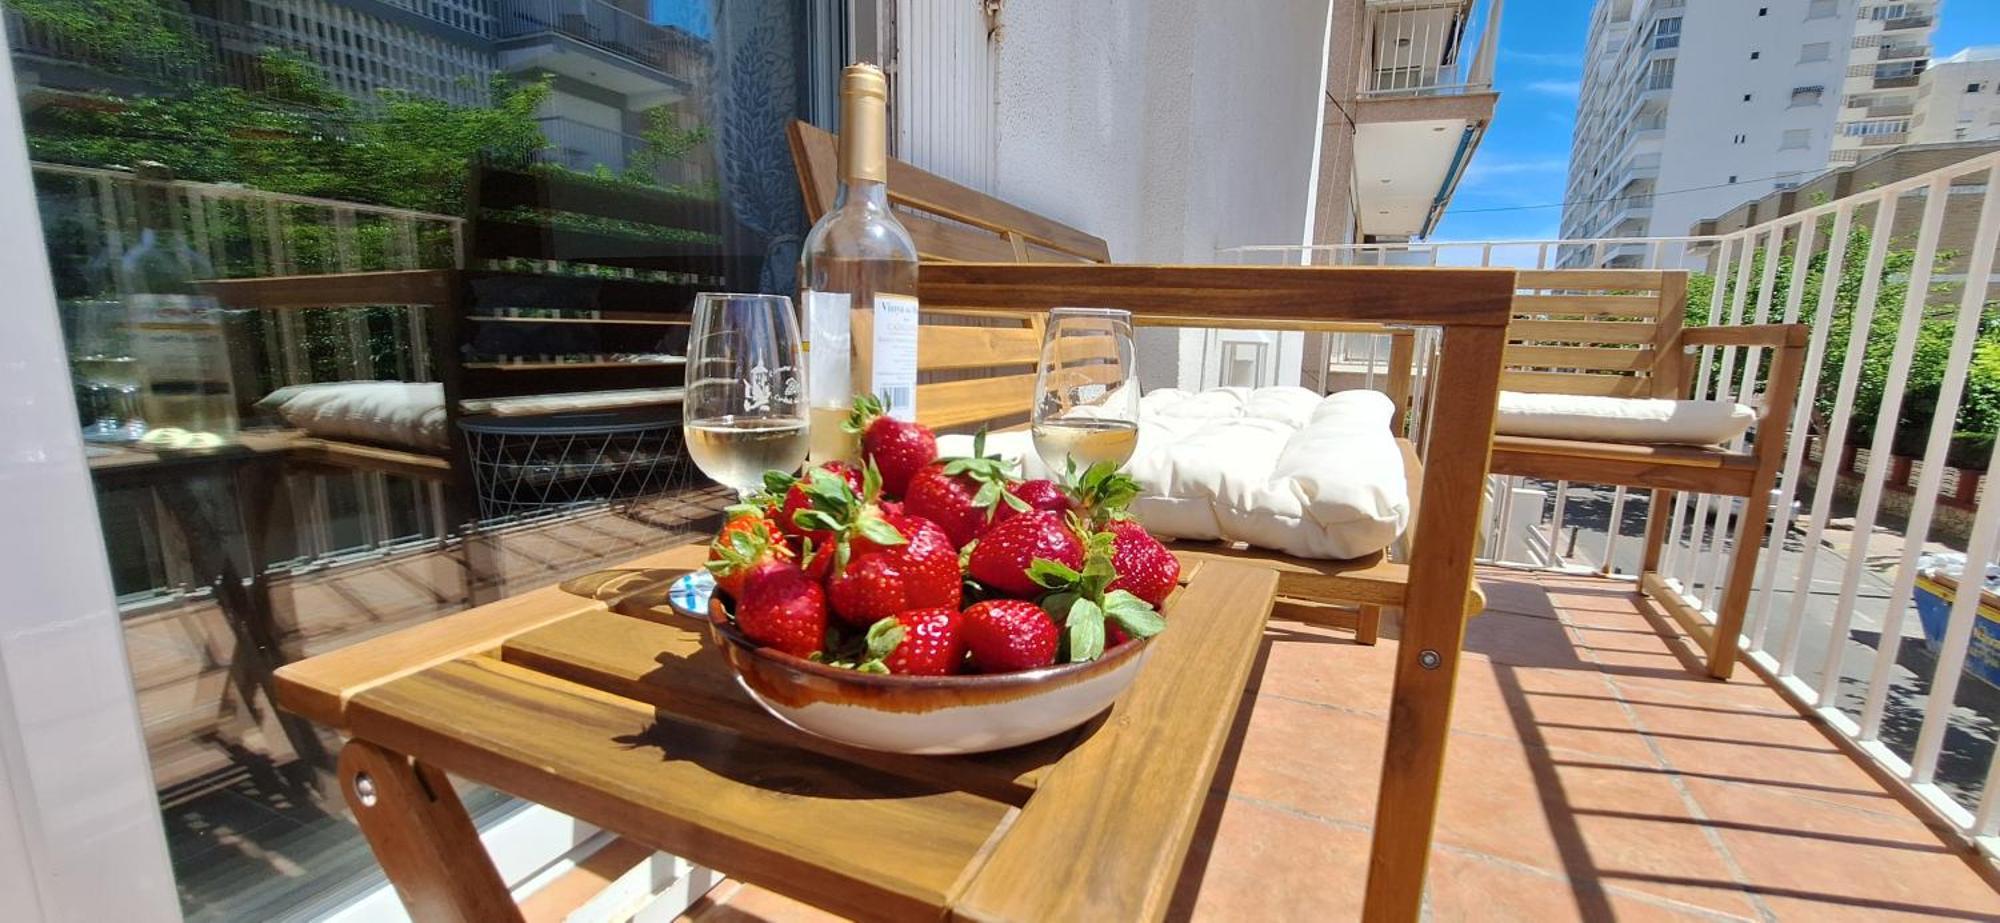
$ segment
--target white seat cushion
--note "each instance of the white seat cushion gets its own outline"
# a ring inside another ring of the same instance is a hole
[[[436,383],[410,383],[391,381],[360,381],[297,385],[279,389],[258,402],[258,406],[274,411],[290,425],[319,438],[359,441],[429,452],[442,452],[449,448],[442,384]]]
[[[1745,433],[1757,418],[1754,408],[1731,402],[1547,394],[1501,391],[1499,396],[1496,432],[1509,435],[1591,441],[1709,446],[1725,443]]]
[[[1388,427],[1394,405],[1377,391],[1351,391],[1323,397],[1303,388],[1279,387],[1258,389],[1228,388],[1195,393],[1176,389],[1159,389],[1142,397],[1139,445],[1126,469],[1142,486],[1132,511],[1156,534],[1183,539],[1240,541],[1299,557],[1351,559],[1387,548],[1405,528],[1410,512],[1402,455]],[[1020,460],[1027,477],[1049,477],[1025,431],[990,434],[988,452]],[[970,436],[941,437],[942,455],[969,454]]]

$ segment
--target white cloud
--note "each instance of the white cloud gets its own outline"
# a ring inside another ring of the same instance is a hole
[[[1468,169],[1463,181],[1464,185],[1475,185],[1487,180],[1509,176],[1562,174],[1567,172],[1568,162],[1566,158],[1552,157],[1513,159],[1476,157]]]
[[[1526,52],[1502,47],[1501,57],[1539,65],[1575,67],[1582,64],[1581,54],[1566,52]]]
[[[1539,80],[1526,83],[1526,89],[1531,92],[1548,95],[1574,98],[1580,93],[1580,82],[1573,80]]]

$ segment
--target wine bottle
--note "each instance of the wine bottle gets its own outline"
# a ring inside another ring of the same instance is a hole
[[[216,275],[207,260],[189,246],[173,217],[172,174],[164,165],[144,160],[137,164],[135,196],[138,240],[121,254],[112,270],[132,327],[132,349],[145,376],[143,396],[144,428],[177,428],[202,436],[202,445],[214,445],[234,437],[237,421],[223,312],[212,297],[202,294],[194,282]]]
[[[857,63],[843,70],[841,86],[841,128],[838,139],[838,187],[833,207],[814,224],[803,245],[800,272],[813,461],[857,457],[855,438],[841,429],[856,393],[883,396],[892,417],[915,420],[918,256],[911,238],[890,207],[887,196],[886,78],[878,67]]]

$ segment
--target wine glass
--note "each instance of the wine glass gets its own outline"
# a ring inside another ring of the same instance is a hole
[[[1132,456],[1138,441],[1139,386],[1136,378],[1131,313],[1117,309],[1056,308],[1048,315],[1036,379],[1036,396],[1030,422],[1035,450],[1052,473],[1065,474],[1073,463],[1078,473],[1101,461],[1122,467]]]
[[[700,293],[695,302],[688,349],[683,417],[684,435],[692,461],[711,479],[745,494],[761,488],[766,470],[795,471],[805,460],[809,442],[806,395],[799,330],[790,298],[781,295]]]

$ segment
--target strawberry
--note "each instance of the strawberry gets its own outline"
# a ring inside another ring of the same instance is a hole
[[[807,471],[804,477],[784,481],[782,504],[776,517],[780,529],[790,536],[801,539],[810,538],[815,545],[827,545],[834,537],[830,530],[810,528],[797,523],[797,514],[814,506],[809,489],[816,483],[825,483],[826,477],[816,473],[824,470],[835,476],[833,480],[845,483],[853,492],[860,493],[864,486],[862,472],[845,461],[833,460]],[[776,485],[776,479],[766,475],[767,491]]]
[[[1010,505],[1000,505],[995,508],[993,520],[996,524],[1030,510],[1039,510],[1067,514],[1073,507],[1071,499],[1062,486],[1055,481],[1047,479],[1034,479],[1016,483],[1009,488],[1012,494],[1026,504],[1027,509],[1019,510]]]
[[[852,413],[842,430],[859,437],[862,457],[880,469],[885,492],[893,496],[903,496],[913,475],[936,460],[938,453],[935,435],[926,426],[888,416],[887,399],[865,394],[856,396]]]
[[[961,632],[973,666],[983,673],[1002,673],[1036,669],[1054,663],[1060,633],[1049,614],[1034,603],[1023,600],[997,599],[976,604],[963,612]]]
[[[792,560],[793,553],[768,517],[756,506],[730,507],[729,517],[711,544],[706,568],[714,575],[717,587],[733,599],[740,594],[747,575],[761,564],[775,560]]]
[[[963,596],[957,551],[943,531],[928,521],[905,513],[888,522],[905,540],[899,544],[881,544],[863,535],[852,540],[853,554],[843,567],[838,565],[827,581],[828,595],[835,615],[846,624],[861,628],[910,609],[958,606]]]
[[[1112,519],[1103,526],[1114,538],[1113,569],[1118,576],[1110,585],[1109,590],[1126,590],[1155,607],[1160,606],[1177,585],[1180,569],[1177,557],[1133,519]]]
[[[810,657],[822,651],[826,636],[827,616],[824,594],[821,587],[790,561],[767,561],[747,574],[736,606],[735,621],[744,634],[757,643],[800,657]]]
[[[1071,662],[1096,660],[1109,647],[1133,638],[1151,637],[1166,626],[1153,605],[1124,589],[1112,589],[1117,574],[1113,566],[1116,538],[1110,531],[1091,534],[1086,540],[1080,569],[1050,559],[1037,559],[1029,566],[1028,575],[1048,592],[1040,599],[1043,607],[1062,624],[1066,659]]]
[[[866,638],[869,658],[882,663],[891,674],[912,675],[951,675],[963,672],[965,647],[961,632],[962,618],[954,605],[908,610],[870,625]]]
[[[969,553],[967,571],[973,579],[1002,594],[1018,598],[1035,597],[1045,590],[1030,574],[1030,567],[1038,560],[1050,561],[1074,570],[1083,566],[1084,545],[1061,514],[1039,510],[1019,514],[988,529]]]
[[[940,459],[916,472],[911,478],[902,500],[908,512],[930,520],[943,528],[956,547],[961,547],[976,538],[993,518],[996,505],[1003,502],[1017,511],[1027,510],[1027,504],[1007,489],[1012,479],[1013,464],[984,454],[984,431],[975,437],[972,457]]]

